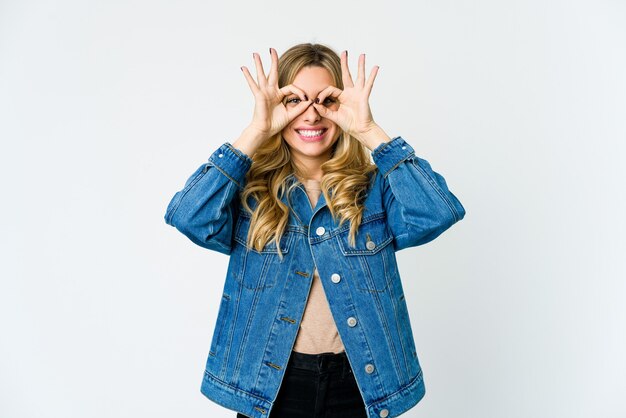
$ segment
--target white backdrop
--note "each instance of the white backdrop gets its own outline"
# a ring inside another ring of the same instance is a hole
[[[224,141],[234,141],[252,117],[253,99],[239,66],[254,68],[251,52],[259,52],[269,70],[269,46],[281,53],[297,42],[318,42],[349,52],[354,73],[359,52],[367,53],[367,74],[373,65],[381,65],[371,98],[373,117],[391,136],[402,135],[445,179],[467,209],[466,218],[432,243],[397,253],[427,390],[425,399],[403,416],[419,418],[623,418],[626,414],[626,305],[624,156],[626,133],[626,4],[619,0],[378,2],[256,2],[227,4],[207,1],[0,1],[0,97],[2,260],[0,299],[0,416],[10,418],[234,417],[235,413],[210,402],[199,391],[227,264],[227,257],[198,247],[163,221],[167,203],[188,177]]]

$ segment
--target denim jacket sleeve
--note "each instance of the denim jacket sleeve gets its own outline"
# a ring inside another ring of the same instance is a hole
[[[226,254],[230,254],[232,247],[232,239],[234,227],[239,211],[239,193],[245,183],[245,176],[252,163],[251,158],[228,143],[223,143],[210,157],[208,161],[200,166],[187,180],[182,190],[176,192],[168,205],[164,218],[166,223],[175,227],[197,245]]]
[[[453,193],[449,191],[445,179],[439,174],[433,171],[427,161],[416,156],[412,147],[401,137],[397,136],[389,142],[381,144],[372,151],[372,157],[379,170],[379,174],[382,178],[381,182],[384,208],[386,212],[396,251],[409,247],[421,245],[431,241],[465,216],[465,209]]]

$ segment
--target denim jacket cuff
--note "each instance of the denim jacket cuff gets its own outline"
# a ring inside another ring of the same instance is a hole
[[[414,149],[400,136],[396,136],[391,141],[380,144],[372,152],[372,156],[375,163],[384,177],[385,177],[394,169],[404,161],[415,156]]]
[[[226,142],[217,149],[209,158],[209,163],[214,166],[223,174],[235,183],[240,188],[242,188],[244,183],[245,177],[252,164],[252,159],[244,153],[233,147],[230,143]]]

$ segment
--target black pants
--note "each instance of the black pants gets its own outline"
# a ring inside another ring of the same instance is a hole
[[[337,353],[305,354],[307,353],[292,352],[275,404],[268,418],[367,418],[365,406],[345,352]],[[236,418],[247,418],[244,414],[238,413]]]

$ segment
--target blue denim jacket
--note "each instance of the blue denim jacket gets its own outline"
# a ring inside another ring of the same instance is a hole
[[[354,247],[348,244],[349,222],[340,226],[332,217],[322,193],[314,209],[301,183],[283,201],[291,207],[288,227],[279,245],[285,257],[280,259],[274,241],[259,252],[245,247],[251,216],[240,206],[239,195],[252,160],[228,143],[223,144],[189,178],[183,188],[174,195],[166,210],[165,222],[175,227],[197,245],[230,255],[228,268],[200,391],[213,402],[251,417],[267,418],[275,401],[306,305],[315,267],[317,267],[327,299],[366,408],[368,417],[396,417],[412,407],[424,396],[425,389],[395,255],[397,250],[428,243],[465,216],[465,211],[458,199],[450,192],[443,177],[432,170],[428,162],[416,156],[411,146],[400,135],[374,149],[371,155],[377,167],[365,203],[365,209]],[[298,182],[292,174],[288,181]]]

